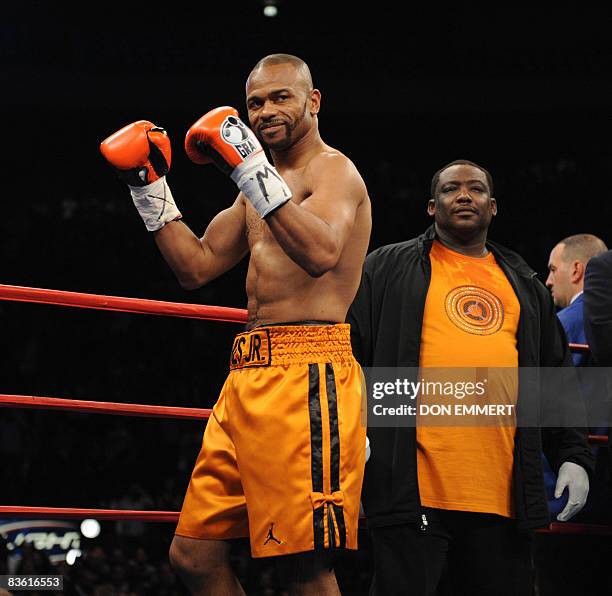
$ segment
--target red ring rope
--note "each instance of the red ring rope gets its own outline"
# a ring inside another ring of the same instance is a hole
[[[13,406],[32,409],[66,410],[79,412],[151,417],[201,419],[209,419],[212,409],[133,404],[91,401],[57,398],[0,394],[0,407],[9,407]],[[589,435],[589,441],[593,444],[604,445],[608,444],[608,437],[604,435]]]
[[[74,519],[82,519],[91,518],[103,521],[121,520],[155,522],[178,522],[179,512],[163,511],[131,510],[103,509],[73,508],[41,507],[13,506],[0,506],[0,516],[13,517],[25,516],[29,518]],[[612,536],[612,526],[593,524],[583,524],[568,522],[559,523],[554,521],[548,528],[536,529],[537,533],[567,534],[582,535],[599,535]],[[365,517],[360,517],[360,528],[365,528]]]
[[[569,343],[569,347],[571,351],[578,352],[589,352],[590,350],[589,346],[587,344]]]
[[[99,520],[121,520],[140,521],[163,522],[177,522],[179,517],[179,512],[161,511],[148,511],[104,509],[70,508],[13,506],[0,506],[0,516],[14,517],[21,516],[36,518],[42,517],[56,519],[82,519],[93,518]]]
[[[105,402],[43,397],[14,395],[0,394],[0,407],[9,407],[14,406],[23,408],[55,410],[64,410],[88,413],[97,413],[130,416],[201,419],[208,419],[212,411],[211,409],[151,405]]]
[[[247,322],[247,310],[241,309],[160,301],[156,300],[108,296],[84,293],[6,285],[0,285],[0,300],[5,300],[41,303],[54,305],[145,314],[150,314],[243,323]],[[570,343],[569,347],[571,351],[585,352],[589,351],[589,346],[585,344]]]
[[[146,299],[118,297],[83,293],[5,285],[0,285],[0,300],[8,300],[20,302],[31,302],[62,306],[145,314],[212,320],[239,323],[245,323],[247,319],[247,311],[243,309],[170,302]]]
[[[209,419],[212,409],[149,405],[91,401],[57,398],[0,394],[0,407],[17,407],[33,409],[64,410],[88,413],[95,413],[117,415],[170,418]],[[589,435],[589,443],[597,445],[608,445],[608,437],[604,435]]]

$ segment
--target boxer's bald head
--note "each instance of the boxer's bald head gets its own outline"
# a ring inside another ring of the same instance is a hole
[[[246,82],[247,92],[250,84],[260,71],[267,66],[273,66],[287,64],[293,66],[296,72],[296,82],[302,85],[307,94],[313,89],[313,82],[309,67],[303,60],[296,56],[288,54],[278,53],[266,56],[259,61],[252,70]]]

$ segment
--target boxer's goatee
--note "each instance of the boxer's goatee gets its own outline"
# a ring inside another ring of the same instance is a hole
[[[282,150],[287,149],[294,144],[293,133],[303,121],[305,117],[307,109],[307,101],[305,101],[301,114],[298,118],[291,122],[284,123],[285,131],[285,137],[276,143],[266,143],[259,130],[257,135],[260,141],[270,147],[276,150]]]

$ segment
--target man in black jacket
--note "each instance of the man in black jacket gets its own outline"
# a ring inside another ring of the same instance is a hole
[[[447,564],[456,593],[475,595],[532,594],[531,539],[533,529],[549,524],[540,453],[543,448],[558,476],[556,495],[568,488],[568,504],[557,518],[564,522],[581,509],[586,500],[593,459],[583,424],[541,428],[517,423],[475,428],[390,424],[385,427],[369,424],[371,451],[364,482],[363,502],[374,549],[374,577],[371,594],[432,595]],[[484,168],[465,160],[457,160],[434,174],[428,211],[435,224],[418,238],[377,249],[366,258],[361,287],[348,315],[355,356],[364,367],[409,367],[422,371],[428,367],[475,367],[479,370],[515,370],[515,382],[497,384],[500,400],[516,405],[516,412],[551,412],[566,400],[553,405],[550,392],[541,392],[530,375],[521,372],[539,367],[572,367],[572,362],[565,335],[555,314],[550,294],[519,255],[487,240],[488,228],[497,211],[491,176]],[[584,408],[579,393],[573,401],[572,419],[584,424]]]

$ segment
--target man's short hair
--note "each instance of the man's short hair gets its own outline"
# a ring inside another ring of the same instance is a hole
[[[431,183],[431,198],[435,198],[436,189],[439,182],[440,175],[447,169],[456,165],[468,165],[476,168],[482,171],[486,177],[489,190],[489,195],[493,196],[493,180],[489,171],[483,167],[469,160],[460,159],[449,163],[436,172],[433,177]]]
[[[268,55],[259,60],[252,70],[247,79],[247,84],[256,71],[265,66],[271,65],[288,64],[286,63],[293,65],[300,73],[307,89],[307,91],[311,91],[314,87],[310,70],[306,62],[294,55],[281,53]]]
[[[594,235],[590,234],[576,234],[561,240],[558,244],[563,245],[563,250],[561,254],[561,261],[568,262],[577,260],[585,264],[593,257],[609,250],[606,245],[601,239]]]

